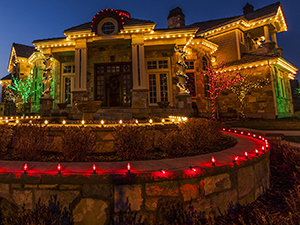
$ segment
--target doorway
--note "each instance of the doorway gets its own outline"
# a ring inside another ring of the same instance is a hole
[[[131,97],[132,81],[131,62],[120,62],[118,63],[107,63],[95,64],[95,100],[101,100],[103,106],[112,107],[118,106],[131,107]]]

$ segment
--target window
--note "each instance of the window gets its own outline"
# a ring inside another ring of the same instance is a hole
[[[186,75],[190,78],[188,79],[186,84],[190,92],[191,97],[192,96],[196,96],[195,81],[195,72],[194,61],[186,61],[185,63],[188,67],[187,71],[186,69]]]
[[[206,84],[210,81],[209,80],[207,76],[204,76],[203,83],[204,81],[204,95],[205,97],[209,97],[209,93],[208,91],[209,89],[209,85]],[[204,58],[203,56],[202,60],[202,64],[203,72],[206,73],[208,65],[208,62],[205,56]]]
[[[61,102],[67,102],[69,106],[71,103],[72,105],[72,94],[74,81],[75,69],[75,65],[73,64],[63,64],[62,67],[62,91]]]
[[[160,60],[159,62],[158,60],[159,68],[160,69],[167,69],[168,67],[168,60]]]
[[[110,17],[106,17],[99,22],[97,26],[97,33],[99,36],[110,35],[114,35],[118,34],[118,23],[114,18]]]
[[[157,61],[148,61],[147,64],[147,69],[157,69]]]
[[[105,22],[102,26],[101,28],[103,33],[105,34],[109,34],[113,33],[113,32],[115,29],[115,27],[113,23],[111,22]]]
[[[161,101],[162,102],[167,102],[169,97],[168,90],[168,73],[152,73],[148,75],[149,87],[149,100],[150,104],[154,104]]]

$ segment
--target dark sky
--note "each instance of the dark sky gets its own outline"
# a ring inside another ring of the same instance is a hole
[[[156,22],[156,28],[167,28],[167,17],[170,10],[178,6],[182,8],[184,14],[186,19],[186,25],[197,22],[238,15],[242,15],[242,9],[247,2],[247,0],[184,0],[107,0],[53,0],[49,1],[37,0],[0,0],[0,78],[8,74],[7,69],[9,56],[13,42],[30,45],[33,40],[46,38],[59,37],[63,37],[63,30],[92,20],[93,16],[102,9],[120,9],[128,11],[133,18],[146,19]],[[300,58],[299,54],[300,50],[300,27],[298,23],[300,11],[300,0],[285,0],[281,2],[288,26],[288,31],[278,34],[278,45],[284,49],[284,57],[297,67],[300,67]],[[276,2],[276,0],[248,0],[249,3],[253,5],[255,10]]]

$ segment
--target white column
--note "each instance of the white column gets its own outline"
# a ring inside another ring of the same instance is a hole
[[[270,37],[269,30],[268,26],[264,26],[264,34],[266,41],[264,42],[270,42]]]
[[[137,89],[139,85],[138,70],[138,65],[137,48],[137,44],[132,44],[132,64],[133,80],[133,89]]]
[[[87,78],[87,48],[76,48],[75,51],[75,72],[74,87],[74,91],[85,91],[87,90],[87,86],[86,82]]]
[[[272,41],[275,42],[275,48],[278,48],[277,39],[276,33],[273,33],[272,36]]]
[[[140,80],[140,88],[143,89],[147,89],[146,75],[145,70],[145,57],[144,48],[144,44],[140,44],[139,47],[139,71],[140,69],[139,73],[140,77],[139,76]]]

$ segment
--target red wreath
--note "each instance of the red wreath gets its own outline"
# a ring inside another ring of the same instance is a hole
[[[111,77],[110,80],[109,84],[111,89],[115,90],[118,89],[119,85],[119,80],[115,77]]]

